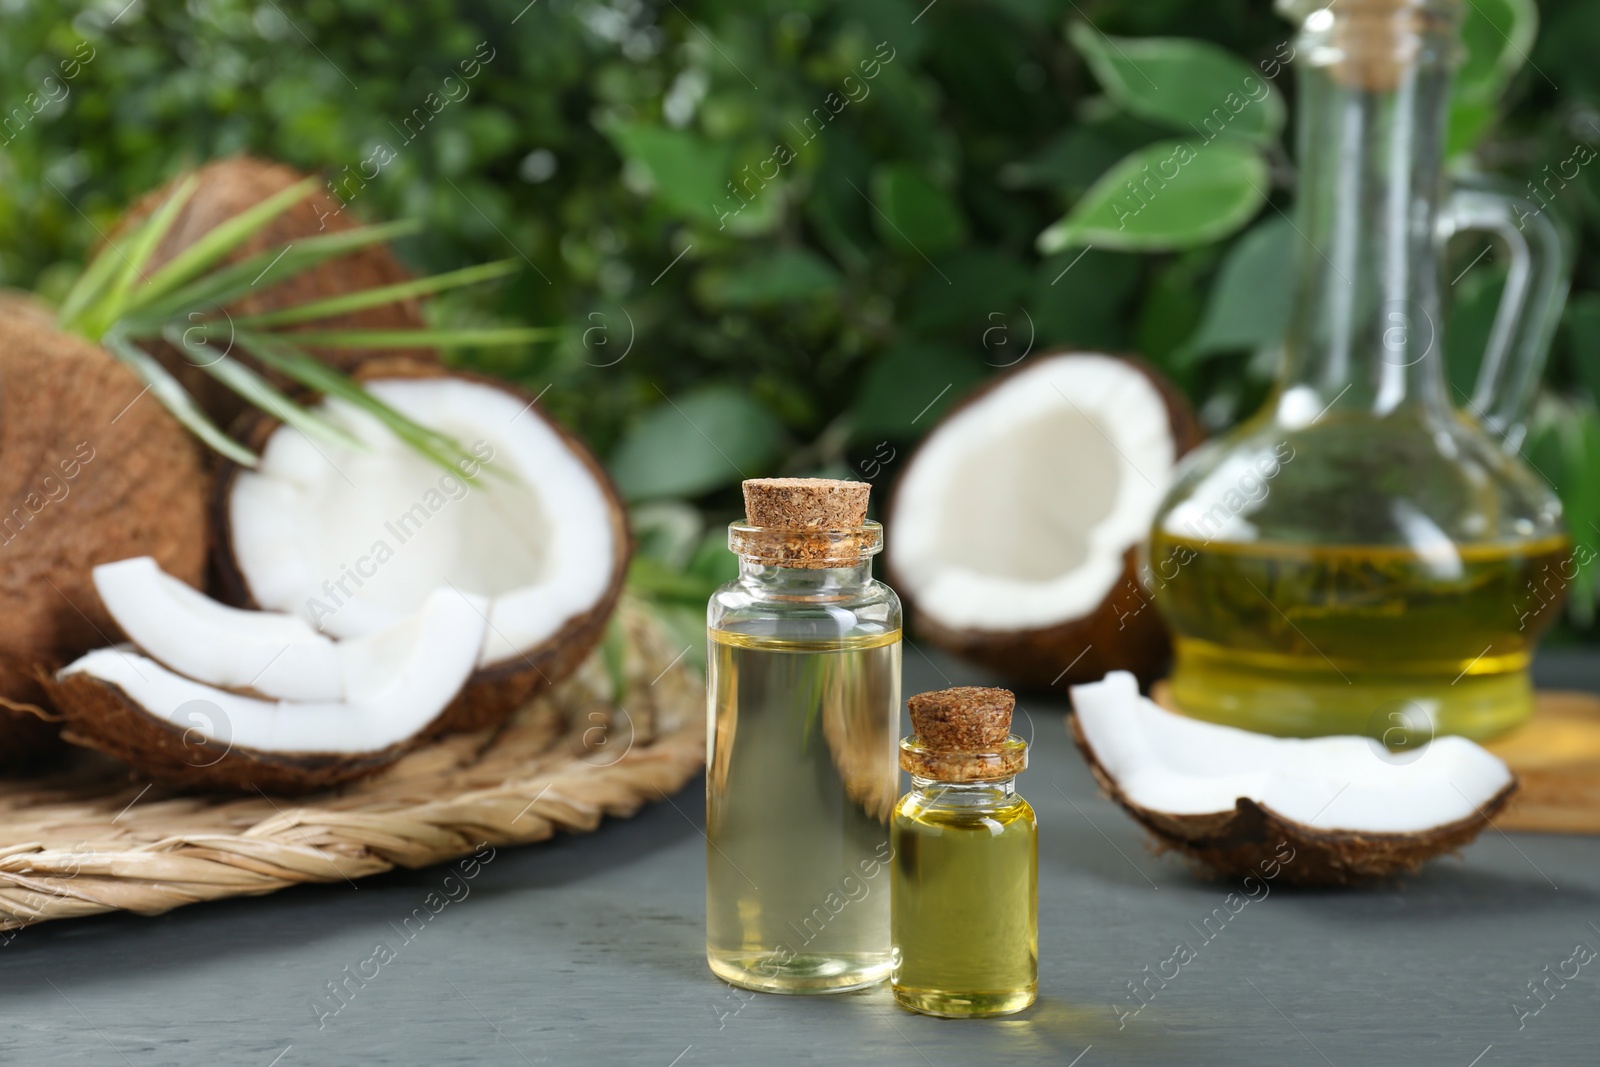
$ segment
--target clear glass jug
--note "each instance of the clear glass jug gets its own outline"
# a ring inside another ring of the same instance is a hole
[[[1365,733],[1395,745],[1445,732],[1485,738],[1522,721],[1533,709],[1528,665],[1537,637],[1553,618],[1557,598],[1533,599],[1529,591],[1569,554],[1558,498],[1519,456],[1522,409],[1534,388],[1566,292],[1567,250],[1562,230],[1538,205],[1481,188],[1447,187],[1442,166],[1451,72],[1458,53],[1456,0],[1338,0],[1330,5],[1279,0],[1280,9],[1300,21],[1295,60],[1299,78],[1297,261],[1291,319],[1278,380],[1260,412],[1188,457],[1155,521],[1149,548],[1154,600],[1175,636],[1173,702],[1196,717],[1282,735]],[[1510,255],[1508,280],[1473,396],[1451,395],[1444,371],[1439,262],[1446,239],[1468,229],[1500,236]]]

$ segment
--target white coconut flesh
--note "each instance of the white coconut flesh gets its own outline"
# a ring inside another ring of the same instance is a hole
[[[115,687],[140,708],[192,736],[197,735],[224,746],[280,753],[354,754],[379,751],[413,737],[440,714],[461,689],[475,667],[486,631],[484,602],[443,589],[431,594],[419,612],[382,636],[340,647],[357,650],[343,662],[348,697],[338,701],[273,701],[239,694],[187,678],[137,651],[124,647],[95,650],[62,669],[58,677],[83,674]]]
[[[1072,700],[1079,727],[1096,760],[1129,802],[1143,809],[1174,815],[1207,815],[1233,812],[1239,797],[1249,799],[1287,819],[1318,830],[1397,834],[1418,833],[1480,815],[1480,810],[1512,782],[1512,774],[1503,762],[1471,741],[1455,736],[1436,738],[1420,752],[1392,753],[1366,737],[1279,738],[1196,720],[1165,710],[1140,694],[1134,677],[1126,672],[1113,672],[1100,682],[1072,687]]]
[[[265,696],[292,700],[333,701],[345,698],[344,669],[336,644],[298,616],[236,609],[219,603],[163,571],[152,557],[145,556],[99,565],[92,574],[102,602],[127,637],[145,653],[180,674],[222,688],[253,691]]]
[[[1143,539],[1169,483],[1176,453],[1166,401],[1147,376],[1122,360],[1094,354],[1067,354],[1044,358],[1009,377],[947,418],[925,441],[897,489],[888,553],[900,583],[925,613],[949,628],[995,631],[1029,630],[1083,617],[1098,606],[1123,574],[1125,551]]]
[[[470,482],[427,462],[369,415],[339,400],[324,401],[323,411],[366,445],[364,451],[311,442],[293,429],[280,428],[268,439],[259,469],[240,473],[228,500],[233,558],[254,601],[262,608],[295,614],[323,633],[342,638],[371,634],[410,613],[441,585],[488,598],[489,628],[479,662],[484,667],[516,658],[558,634],[569,620],[594,608],[607,595],[617,563],[610,500],[592,470],[552,425],[515,395],[474,381],[447,378],[377,380],[366,384],[373,394],[419,423],[457,439],[477,457],[476,479]]]

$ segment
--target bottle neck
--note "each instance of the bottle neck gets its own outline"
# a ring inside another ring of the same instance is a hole
[[[1308,14],[1296,43],[1300,95],[1298,133],[1299,183],[1294,222],[1297,269],[1284,366],[1276,396],[1279,420],[1294,427],[1345,411],[1385,415],[1407,406],[1448,407],[1442,368],[1440,290],[1437,266],[1437,229],[1451,70],[1456,57],[1455,4],[1449,0],[1348,0]]]
[[[781,566],[741,556],[739,562],[739,582],[750,594],[765,599],[811,601],[847,600],[860,595],[871,580],[871,556],[863,556],[842,566],[806,568]]]
[[[1015,797],[1015,776],[980,781],[954,782],[912,775],[912,790],[925,807],[949,810],[965,810],[994,807]]]

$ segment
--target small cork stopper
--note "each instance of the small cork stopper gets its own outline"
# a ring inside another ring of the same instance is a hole
[[[914,695],[907,702],[915,733],[926,746],[935,751],[979,751],[997,749],[1010,734],[1010,724],[1015,705],[1015,695],[1006,689],[977,687],[958,687]]]
[[[957,687],[914,695],[907,701],[916,736],[901,745],[901,767],[914,775],[948,781],[971,781],[1012,776],[1026,766],[1026,744],[1009,736],[1015,702],[1014,693],[1001,688]]]
[[[743,488],[747,520],[751,525],[772,529],[803,530],[852,530],[865,524],[870,486],[867,482],[812,478],[769,478],[744,480]]]
[[[866,522],[869,482],[805,478],[747,479],[743,484],[748,525],[733,524],[730,528],[730,549],[745,558],[777,566],[811,569],[851,566],[882,549],[882,532],[878,524]]]
[[[1391,92],[1397,89],[1406,72],[1418,62],[1427,36],[1444,36],[1453,42],[1460,5],[1453,0],[1318,0],[1283,5],[1291,13],[1303,18],[1322,10],[1331,16],[1325,32],[1334,57],[1330,65],[1333,77],[1340,83],[1369,92]]]

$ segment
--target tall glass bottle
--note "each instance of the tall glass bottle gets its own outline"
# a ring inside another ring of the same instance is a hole
[[[882,527],[865,519],[869,484],[805,478],[745,481],[747,521],[730,526],[730,547],[739,555],[740,577],[714,594],[708,607],[707,958],[714,973],[735,985],[766,992],[821,993],[859,988],[883,980],[889,972],[888,818],[897,793],[896,739],[900,708],[901,606],[893,591],[871,577],[871,559],[882,547]]]
[[[1442,732],[1486,738],[1530,714],[1529,656],[1554,612],[1545,587],[1569,550],[1557,497],[1519,457],[1521,411],[1538,381],[1544,352],[1565,294],[1565,251],[1560,230],[1540,206],[1477,188],[1446,189],[1442,168],[1451,71],[1457,57],[1458,0],[1280,0],[1280,8],[1302,21],[1295,45],[1299,81],[1297,259],[1291,319],[1278,380],[1261,412],[1189,456],[1154,523],[1150,546],[1155,602],[1177,638],[1172,696],[1186,713],[1278,735],[1369,733],[1393,742]],[[1499,235],[1510,255],[1509,279],[1474,395],[1451,394],[1444,373],[1439,257],[1447,237],[1469,228]]]

